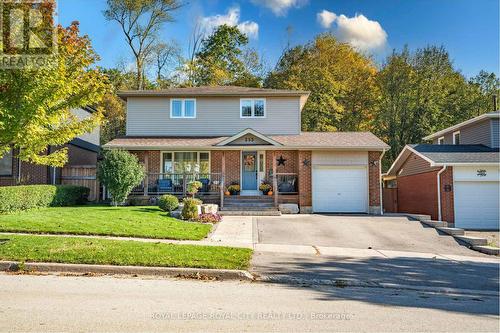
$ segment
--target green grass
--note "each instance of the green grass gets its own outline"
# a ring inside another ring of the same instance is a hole
[[[0,215],[0,231],[7,232],[16,232],[58,234],[94,235],[102,235],[183,240],[199,240],[205,238],[210,231],[212,226],[207,224],[185,222],[171,217],[156,207],[121,207],[99,206],[80,206],[76,207],[59,207],[45,208],[9,214]]]
[[[8,260],[38,262],[97,264],[168,267],[186,267],[224,269],[247,269],[252,255],[252,250],[239,248],[171,244],[113,240],[79,238],[75,237],[18,235],[0,235],[0,260]]]

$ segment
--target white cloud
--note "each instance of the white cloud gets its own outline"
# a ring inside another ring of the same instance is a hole
[[[287,12],[291,7],[298,8],[308,3],[309,0],[251,0],[252,3],[269,8],[275,15],[280,16],[286,16]]]
[[[348,17],[344,15],[337,16],[335,13],[324,10],[322,12],[317,14],[318,22],[325,28],[330,28],[335,22],[336,26],[335,33],[339,40],[346,42],[358,49],[363,51],[381,49],[386,45],[387,39],[387,34],[380,24],[379,22],[370,20],[362,14],[358,14],[353,17]]]
[[[336,20],[337,16],[336,14],[327,10],[323,10],[322,12],[318,13],[317,14],[317,19],[320,24],[323,28],[330,28],[333,22]]]
[[[245,34],[250,38],[258,39],[259,27],[257,23],[252,21],[248,21],[240,22],[240,7],[233,7],[229,9],[225,15],[220,14],[216,15],[202,18],[200,20],[201,27],[206,34],[210,33],[216,28],[221,25],[225,24],[231,26],[237,26],[240,31]]]

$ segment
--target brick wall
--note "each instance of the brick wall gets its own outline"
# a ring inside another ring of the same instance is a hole
[[[381,203],[380,196],[380,170],[379,159],[382,152],[369,152],[368,154],[369,192],[369,201],[370,213],[376,214],[380,214],[380,207]]]
[[[440,176],[441,190],[440,188],[441,194],[441,206],[442,220],[450,223],[454,223],[454,202],[453,173],[453,169],[449,166]],[[450,191],[445,193],[445,187],[450,185]]]
[[[146,156],[148,156],[148,165],[147,172],[150,173],[160,173],[162,172],[161,167],[161,156],[160,151],[130,151],[130,152],[138,157],[140,163],[145,164]]]
[[[281,155],[286,161],[284,165],[277,166],[277,173],[298,173],[297,156],[297,151],[275,151],[275,159],[279,159]],[[273,151],[266,151],[266,175],[268,175],[272,172],[273,156]]]
[[[234,182],[240,183],[240,172],[241,168],[240,163],[240,151],[224,151],[225,157],[225,182],[226,186]],[[222,151],[211,151],[211,172],[216,173],[222,173]]]
[[[436,220],[438,218],[437,195],[437,171],[432,171],[430,172],[402,177],[398,177],[398,208],[399,212],[431,215],[432,219]]]
[[[297,155],[297,162],[299,178],[299,203],[300,209],[302,213],[308,213],[312,212],[312,151],[299,151]],[[303,163],[306,159],[310,162],[306,165]]]

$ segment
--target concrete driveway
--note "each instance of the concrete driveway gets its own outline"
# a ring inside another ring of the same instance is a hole
[[[265,244],[278,244],[335,247],[400,251],[450,254],[469,256],[486,256],[478,252],[469,249],[465,246],[460,245],[453,237],[438,233],[436,229],[425,226],[417,221],[412,221],[406,217],[384,216],[362,216],[314,215],[290,215],[278,217],[261,217],[257,218],[258,243]]]

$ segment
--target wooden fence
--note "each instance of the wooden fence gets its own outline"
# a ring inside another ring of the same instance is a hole
[[[97,201],[99,198],[99,184],[97,180],[96,173],[96,166],[87,166],[83,165],[81,166],[73,166],[63,167],[61,171],[61,175],[60,180],[61,184],[74,185],[82,186],[90,188],[89,201]]]
[[[391,212],[395,213],[398,212],[398,199],[397,188],[384,188],[383,191],[383,207],[385,212]]]

